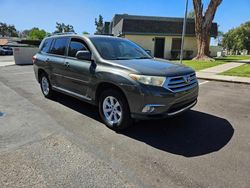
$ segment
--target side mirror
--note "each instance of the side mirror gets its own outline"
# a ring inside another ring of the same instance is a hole
[[[91,53],[88,51],[78,51],[76,54],[76,58],[82,60],[86,60],[91,61]]]

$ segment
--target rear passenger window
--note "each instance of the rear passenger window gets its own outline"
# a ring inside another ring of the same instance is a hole
[[[67,43],[68,38],[56,38],[50,51],[52,54],[60,55],[64,55]]]
[[[43,44],[41,48],[41,52],[43,52],[48,53],[52,42],[52,39],[46,39]]]
[[[68,52],[68,56],[73,57],[75,57],[77,52],[79,51],[88,50],[85,43],[82,41],[78,39],[72,39],[70,43]]]

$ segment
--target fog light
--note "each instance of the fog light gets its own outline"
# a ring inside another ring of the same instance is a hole
[[[142,110],[143,113],[151,113],[155,111],[156,109],[157,108],[166,106],[163,104],[147,104],[147,106],[146,104]]]
[[[146,113],[150,113],[154,111],[155,109],[153,106],[147,105],[143,108],[142,112]]]

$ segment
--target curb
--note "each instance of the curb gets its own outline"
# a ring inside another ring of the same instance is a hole
[[[250,85],[250,82],[245,81],[247,82],[242,81],[232,80],[225,80],[214,78],[200,77],[197,76],[197,79],[200,79],[212,81],[217,81],[221,82],[234,83],[241,84]]]

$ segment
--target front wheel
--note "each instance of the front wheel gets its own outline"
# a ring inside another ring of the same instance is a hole
[[[120,91],[114,89],[110,89],[102,92],[99,99],[99,113],[101,118],[106,125],[110,128],[114,130],[120,130],[128,128],[132,121],[130,116],[130,112],[128,104],[126,99]]]

